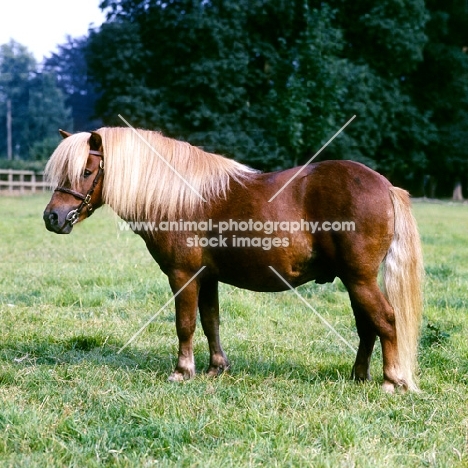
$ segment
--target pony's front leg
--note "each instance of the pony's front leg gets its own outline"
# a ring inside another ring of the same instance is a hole
[[[229,368],[229,362],[221,346],[219,335],[219,311],[218,288],[218,280],[207,280],[201,286],[199,297],[199,308],[202,326],[204,333],[207,338],[210,352],[210,364],[207,372],[208,376],[213,377],[217,376]]]
[[[196,280],[187,285],[193,275],[178,272],[169,277],[171,288],[174,294],[184,288],[175,298],[176,316],[176,329],[179,342],[178,360],[177,365],[174,371],[169,377],[169,381],[182,381],[194,377],[195,373],[195,365],[193,351],[193,337],[196,326],[196,316],[198,301],[199,286]]]

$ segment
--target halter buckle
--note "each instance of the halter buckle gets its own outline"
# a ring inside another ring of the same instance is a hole
[[[67,214],[66,219],[71,225],[73,225],[77,223],[79,216],[78,210],[77,209],[73,209],[75,210],[72,210]]]

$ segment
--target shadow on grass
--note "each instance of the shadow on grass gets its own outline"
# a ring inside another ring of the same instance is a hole
[[[145,352],[134,348],[128,348],[121,353],[117,353],[126,343],[113,340],[100,334],[81,334],[73,337],[61,339],[52,337],[41,339],[32,339],[25,343],[11,342],[3,342],[0,346],[0,359],[21,366],[47,366],[76,365],[86,361],[95,366],[104,366],[115,368],[149,370],[164,373],[170,372],[172,366],[168,348],[164,354],[164,358],[159,359],[157,350],[150,348]]]
[[[70,338],[62,339],[51,338],[40,340],[31,340],[26,343],[3,342],[0,346],[0,360],[22,368],[36,366],[61,366],[78,365],[84,362],[96,367],[103,367],[133,371],[148,371],[164,379],[172,372],[176,362],[175,350],[165,343],[143,350],[130,346],[121,353],[117,353],[126,343],[111,339],[100,334],[81,334]],[[235,378],[240,376],[258,379],[282,379],[313,383],[327,381],[336,381],[349,380],[352,362],[348,357],[343,357],[339,362],[320,364],[316,367],[305,365],[294,360],[275,359],[258,361],[248,360],[248,356],[232,350],[230,358],[231,364],[229,375]],[[207,350],[195,350],[195,358],[198,374],[203,376],[208,365],[209,355]],[[4,379],[0,378],[0,385],[9,383],[10,379]]]
[[[306,383],[335,382],[346,380],[350,380],[352,362],[343,358],[340,362],[326,363],[318,363],[316,366],[306,365],[294,361],[294,359],[288,360],[271,359],[270,361],[247,361],[245,356],[237,355],[233,354],[231,360],[233,364],[231,373],[234,377],[237,374],[247,375],[254,378],[292,380]],[[326,360],[330,361],[330,357]]]

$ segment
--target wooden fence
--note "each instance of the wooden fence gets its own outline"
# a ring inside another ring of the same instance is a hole
[[[51,188],[49,185],[44,179],[43,173],[37,173],[33,171],[19,170],[12,170],[10,169],[6,170],[0,169],[0,193],[17,194],[21,194],[43,192]]]

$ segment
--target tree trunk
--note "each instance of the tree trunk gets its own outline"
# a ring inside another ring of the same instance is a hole
[[[463,199],[462,186],[461,181],[456,181],[455,184],[453,192],[453,197],[451,198],[455,201],[463,201]]]
[[[429,183],[429,198],[434,199],[436,196],[437,180],[434,176],[430,176]]]
[[[12,121],[11,104],[11,100],[7,98],[7,114],[6,118],[7,142],[7,158],[8,160],[12,160]]]

